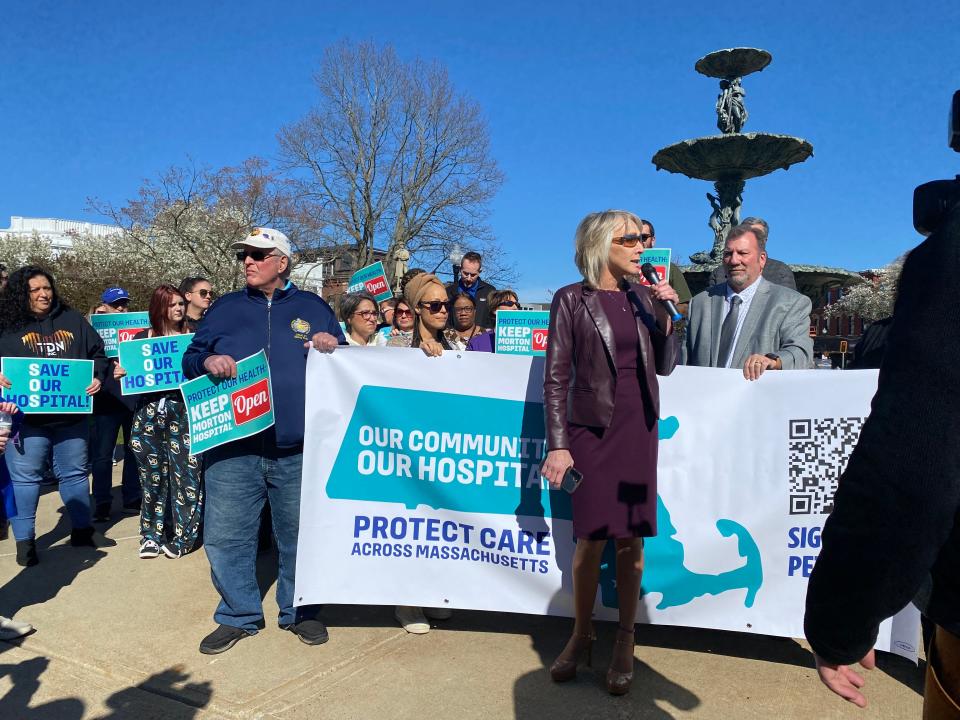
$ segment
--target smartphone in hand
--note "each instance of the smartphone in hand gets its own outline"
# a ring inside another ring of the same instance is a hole
[[[561,482],[560,487],[569,494],[573,494],[581,484],[583,477],[582,473],[572,466],[566,470]]]

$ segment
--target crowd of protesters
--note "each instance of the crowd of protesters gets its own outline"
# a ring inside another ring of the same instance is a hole
[[[433,358],[449,351],[495,352],[496,313],[521,308],[519,295],[511,289],[499,289],[482,279],[482,257],[473,251],[464,255],[459,275],[450,285],[422,269],[408,271],[395,298],[381,302],[365,291],[341,296],[336,313],[324,300],[290,282],[293,256],[287,236],[270,228],[256,228],[235,246],[247,286],[215,301],[212,283],[201,277],[187,277],[177,286],[161,283],[147,300],[149,326],[137,338],[195,333],[183,359],[184,376],[236,377],[238,360],[265,348],[273,382],[275,425],[256,436],[213,448],[201,458],[191,455],[186,409],[178,391],[124,397],[119,386],[127,371],[104,353],[104,343],[85,318],[62,302],[51,274],[33,265],[13,271],[0,297],[0,356],[92,359],[94,380],[85,392],[94,397],[92,417],[17,413],[8,403],[0,408],[14,414],[14,426],[0,429],[1,473],[9,473],[15,510],[10,518],[20,566],[36,566],[35,518],[41,487],[52,469],[71,523],[70,545],[95,548],[113,544],[93,527],[111,517],[114,451],[122,431],[121,510],[140,514],[140,558],[181,558],[203,542],[220,602],[213,616],[219,626],[199,643],[203,654],[220,654],[265,626],[255,567],[262,512],[268,512],[279,559],[277,594],[280,626],[311,646],[326,642],[329,635],[316,606],[294,606],[293,590],[297,551],[304,428],[305,362],[310,349],[330,353],[340,346],[414,348]],[[738,369],[748,382],[769,371],[812,368],[813,348],[808,331],[811,302],[783,279],[783,265],[767,260],[768,225],[752,217],[728,233],[717,283],[693,297],[678,269],[650,286],[637,282],[639,255],[655,243],[653,223],[623,210],[587,215],[575,232],[575,264],[583,280],[558,290],[552,301],[544,383],[544,401],[549,449],[540,472],[553,488],[563,487],[575,466],[586,490],[573,495],[573,527],[577,542],[573,563],[575,620],[571,637],[549,671],[557,683],[572,680],[594,644],[592,614],[601,556],[608,541],[614,541],[620,619],[606,683],[610,694],[628,693],[633,677],[634,627],[644,562],[643,539],[656,534],[658,375],[669,375],[677,364]],[[398,606],[394,614],[408,633],[429,632],[431,621],[451,617],[448,609]],[[90,314],[127,312],[132,300],[122,287],[109,287]],[[27,624],[0,617],[0,639],[30,632]],[[847,657],[824,643],[817,648],[822,678],[830,657]],[[677,326],[668,306],[678,307],[685,320]],[[93,511],[87,476],[92,471]]]

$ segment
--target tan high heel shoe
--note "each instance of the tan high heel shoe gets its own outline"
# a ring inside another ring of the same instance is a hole
[[[606,675],[606,688],[611,695],[624,695],[629,692],[633,678],[633,649],[635,645],[635,628],[626,629],[618,626],[617,637],[614,647],[614,658],[619,646],[627,646],[631,647],[631,669],[627,673],[613,669],[613,659]]]
[[[587,667],[592,667],[592,648],[595,635],[591,634],[576,634],[571,636],[571,640],[576,644],[572,657],[568,659],[559,658],[550,666],[550,675],[554,681],[560,683],[570,681],[576,677],[578,665],[582,659]]]

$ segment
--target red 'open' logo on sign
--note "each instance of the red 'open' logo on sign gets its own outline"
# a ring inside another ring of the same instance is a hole
[[[548,333],[548,329],[542,328],[538,329],[533,329],[532,344],[532,351],[546,351],[547,347]]]
[[[385,293],[388,290],[386,281],[384,277],[380,276],[372,279],[365,282],[365,286],[367,291],[374,295]]]
[[[270,411],[270,404],[268,380],[264,379],[251,386],[237,391],[231,394],[231,400],[235,425],[244,424],[265,414]]]
[[[127,341],[134,339],[135,335],[147,328],[120,328],[118,331],[118,342],[122,342]]]

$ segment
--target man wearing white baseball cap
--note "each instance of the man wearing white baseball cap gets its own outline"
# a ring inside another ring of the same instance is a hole
[[[236,377],[236,361],[264,349],[268,358],[273,392],[275,424],[264,432],[211,449],[206,453],[204,543],[215,587],[222,599],[213,617],[220,626],[201,641],[200,653],[219,654],[265,626],[255,567],[260,517],[265,501],[269,502],[279,559],[277,594],[280,627],[297,635],[301,641],[312,646],[326,642],[329,635],[314,606],[293,607],[294,577],[297,550],[304,422],[305,366],[310,347],[325,353],[346,342],[331,307],[316,294],[298,289],[289,279],[292,259],[289,240],[281,231],[255,227],[246,238],[233,244],[247,280],[245,289],[223,296],[206,314],[183,358],[183,372],[189,379],[208,373],[216,378]]]

